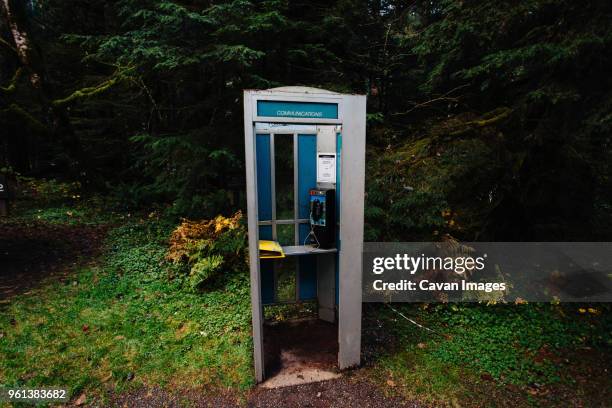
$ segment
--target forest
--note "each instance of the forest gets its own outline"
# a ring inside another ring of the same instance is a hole
[[[0,0],[0,171],[12,191],[8,217],[0,222],[0,269],[55,271],[61,278],[44,285],[16,283],[12,276],[0,281],[17,289],[0,300],[0,386],[47,385],[55,378],[68,386],[75,403],[132,404],[137,383],[171,405],[170,387],[220,386],[222,401],[187,397],[193,404],[234,404],[233,390],[247,390],[253,385],[243,216],[246,210],[242,90],[299,85],[367,96],[365,241],[608,241],[612,236],[612,1],[524,0],[513,2],[474,0]],[[411,325],[397,329],[392,310],[364,306],[365,372],[356,374],[360,390],[381,383],[386,397],[398,394],[423,406],[493,406],[517,406],[569,404],[605,407],[609,386],[611,327],[609,305],[533,305],[511,309],[498,306],[403,305],[401,310],[424,325],[449,334],[444,339]],[[255,394],[255,406],[275,406],[265,395]],[[196,245],[184,237],[203,239],[214,244]],[[394,343],[393,353],[385,354],[386,340]],[[286,309],[275,317],[304,312]],[[554,369],[566,358],[568,370]],[[64,311],[48,318],[50,309]],[[385,327],[385,336],[372,328]]]
[[[368,95],[367,238],[372,241],[430,237],[434,234],[450,234],[464,240],[596,240],[609,237],[611,192],[610,182],[611,64],[610,4],[605,1],[572,2],[539,0],[504,3],[485,1],[367,1],[303,2],[296,1],[228,2],[34,0],[11,2],[3,22],[1,64],[2,165],[8,172],[80,182],[84,190],[114,197],[123,208],[157,207],[175,216],[207,217],[244,207],[244,182],[241,90],[263,89],[284,85],[304,85]]]

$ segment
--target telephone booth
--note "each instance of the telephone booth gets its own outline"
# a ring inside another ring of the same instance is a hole
[[[366,97],[361,95],[341,94],[319,89],[300,87],[284,87],[265,90],[244,90],[245,157],[247,184],[248,231],[255,373],[257,381],[262,382],[266,377],[266,336],[273,336],[264,330],[263,307],[271,304],[311,301],[316,302],[318,320],[332,324],[337,333],[337,368],[343,369],[359,365],[361,341],[361,299],[366,112]],[[288,286],[283,283],[288,280],[294,284]]]

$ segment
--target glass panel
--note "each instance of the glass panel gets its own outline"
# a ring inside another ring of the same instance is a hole
[[[285,225],[277,224],[277,236],[278,240],[281,245],[295,245],[295,239],[294,234],[295,228],[293,224]]]
[[[296,257],[289,257],[278,260],[275,267],[277,275],[277,302],[292,302],[296,300]]]
[[[270,136],[267,134],[257,134],[256,139],[257,176],[258,198],[258,212],[260,220],[272,220],[272,197],[271,184],[274,180],[271,180],[271,168],[270,145]]]
[[[276,205],[276,220],[294,219],[294,210],[293,206],[294,200],[294,157],[293,135],[286,134],[275,135],[274,145],[275,143],[275,173]]]

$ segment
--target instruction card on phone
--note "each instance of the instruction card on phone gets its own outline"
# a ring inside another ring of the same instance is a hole
[[[336,183],[336,153],[317,153],[317,183]]]

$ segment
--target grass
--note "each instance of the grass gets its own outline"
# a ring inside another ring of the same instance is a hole
[[[33,220],[52,224],[73,225],[84,225],[103,224],[113,220],[118,221],[130,218],[114,213],[103,212],[100,210],[96,210],[87,203],[77,203],[74,205],[67,205],[58,207],[44,208],[21,209],[19,213],[14,219],[18,219],[25,222]]]
[[[95,225],[99,224],[124,222],[131,220],[131,215],[116,197],[109,195],[95,195],[85,197],[81,196],[81,187],[79,182],[61,182],[54,179],[38,179],[18,176],[18,187],[16,191],[16,200],[10,202],[11,206],[10,216],[12,222],[19,222],[28,223],[34,221],[52,224],[71,225]]]
[[[153,221],[141,222],[134,221],[111,231],[106,246],[106,254],[98,264],[80,268],[67,283],[49,282],[30,294],[15,297],[0,313],[0,384],[7,386],[68,386],[73,396],[83,391],[110,390],[119,391],[143,385],[177,385],[183,387],[211,386],[247,389],[253,384],[248,277],[246,273],[224,277],[215,288],[203,293],[194,293],[188,289],[182,274],[164,260],[169,227]]]
[[[409,399],[422,401],[433,404],[450,402],[450,405],[461,405],[458,401],[464,401],[473,397],[470,390],[463,385],[468,381],[472,382],[477,379],[472,373],[467,373],[459,367],[433,358],[426,352],[415,347],[411,347],[383,357],[377,367],[379,379],[386,385],[397,386],[399,392]]]
[[[439,305],[409,305],[397,306],[402,313],[441,334],[431,333],[410,323],[388,308],[376,308],[372,313],[384,328],[390,336],[395,347],[389,347],[375,360],[374,375],[383,383],[389,380],[400,393],[408,397],[435,404],[478,406],[478,399],[485,405],[493,405],[497,402],[493,394],[504,394],[507,389],[527,390],[531,387],[541,388],[565,381],[564,374],[567,369],[569,350],[594,349],[607,354],[612,343],[612,322],[609,311],[610,305],[603,304],[590,308],[569,304],[564,306],[544,304],[484,306],[475,304]],[[488,394],[482,395],[485,388]]]

